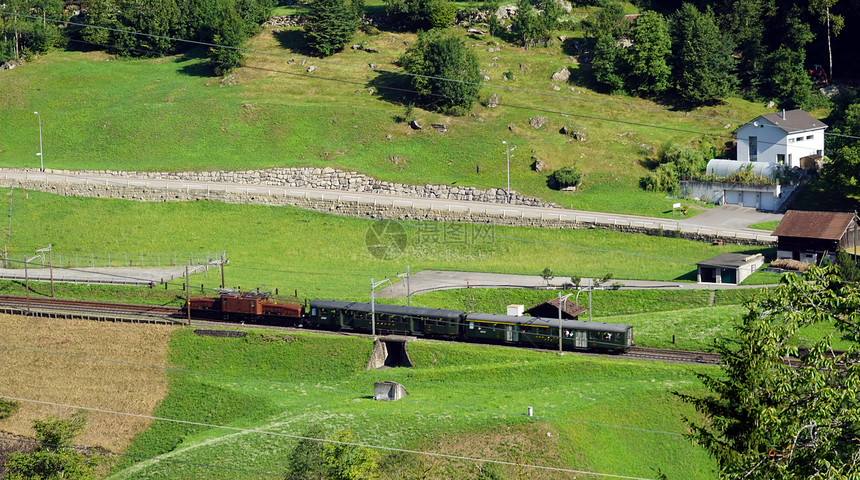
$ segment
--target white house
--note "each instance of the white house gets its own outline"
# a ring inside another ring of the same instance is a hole
[[[750,122],[743,125],[736,130],[737,148],[737,160],[744,162],[762,162],[781,163],[789,167],[810,168],[815,160],[822,158],[824,149],[824,133],[827,125],[802,110],[781,111],[783,112],[762,115]]]

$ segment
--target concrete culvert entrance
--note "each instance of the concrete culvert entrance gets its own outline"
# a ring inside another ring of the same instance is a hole
[[[413,365],[407,351],[407,345],[409,341],[414,340],[414,337],[396,336],[390,336],[377,339],[374,343],[374,347],[367,365],[367,370],[400,367],[412,367]]]

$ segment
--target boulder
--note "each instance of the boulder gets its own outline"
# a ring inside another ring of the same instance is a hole
[[[567,66],[563,67],[557,72],[552,75],[552,81],[557,82],[565,83],[569,80],[570,76],[570,71]]]
[[[415,130],[421,130],[424,128],[416,121],[418,120],[412,120],[410,123],[410,127]]]
[[[489,108],[494,108],[498,106],[500,98],[498,94],[494,93],[495,94],[490,95],[487,106]]]
[[[529,121],[530,126],[531,126],[536,129],[539,129],[547,125],[548,120],[547,117],[543,116],[535,116],[537,117],[532,117]]]
[[[540,172],[544,171],[546,167],[544,163],[540,160],[540,158],[536,156],[532,156],[532,160],[531,168],[536,172]]]

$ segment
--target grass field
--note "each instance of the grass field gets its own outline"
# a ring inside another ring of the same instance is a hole
[[[0,211],[11,212],[6,241],[12,258],[22,261],[24,256],[51,243],[56,264],[68,265],[72,258],[115,257],[154,259],[155,252],[226,251],[231,264],[226,269],[226,285],[299,293],[299,298],[331,298],[367,300],[370,279],[393,278],[409,264],[412,272],[429,269],[538,274],[548,266],[560,280],[572,276],[600,278],[611,273],[613,278],[626,279],[695,281],[695,262],[725,252],[758,250],[736,245],[717,246],[673,238],[644,236],[601,230],[564,230],[402,222],[409,242],[400,257],[392,259],[377,259],[366,247],[365,235],[373,220],[349,218],[287,208],[202,202],[145,204],[131,201],[64,197],[16,189],[0,197]],[[194,275],[192,285],[220,286],[219,274]]]
[[[476,36],[455,28],[479,58],[483,73],[490,78],[481,91],[482,100],[494,92],[502,96],[499,109],[477,104],[467,116],[450,117],[416,108],[413,115],[421,124],[442,123],[449,127],[445,135],[428,128],[417,132],[400,120],[413,97],[391,89],[405,86],[395,61],[415,35],[386,32],[371,36],[359,33],[354,40],[377,53],[348,49],[326,59],[307,59],[299,29],[264,30],[247,45],[259,53],[248,54],[248,66],[237,71],[226,85],[214,77],[203,59],[193,56],[122,61],[99,52],[53,52],[14,70],[1,72],[0,131],[16,133],[0,137],[0,166],[37,167],[38,127],[33,111],[40,111],[44,141],[44,159],[46,168],[153,170],[249,169],[282,166],[328,166],[358,171],[387,180],[418,184],[429,183],[500,187],[506,182],[504,140],[517,147],[511,158],[511,185],[517,191],[573,208],[671,217],[673,199],[638,188],[638,180],[646,171],[640,162],[664,142],[723,145],[737,124],[764,112],[761,106],[736,99],[686,115],[642,99],[601,95],[588,89],[589,70],[574,61],[568,43],[526,50],[489,37]],[[547,189],[547,174],[531,171],[533,157],[539,157],[550,170],[572,164],[585,174],[581,188],[570,194]],[[563,126],[585,128],[588,141],[579,143],[557,132]],[[554,90],[551,75],[565,66],[572,71],[572,81]],[[546,115],[550,123],[539,130],[528,126],[530,117]],[[311,75],[305,71],[310,64],[318,68]]]
[[[196,336],[189,330],[182,330],[171,341],[171,364],[216,376],[170,373],[170,393],[155,415],[291,435],[303,435],[312,424],[323,426],[328,435],[351,430],[355,441],[375,445],[588,471],[652,478],[657,467],[673,478],[709,478],[710,460],[676,433],[685,431],[678,414],[691,412],[667,392],[674,390],[691,392],[700,388],[688,367],[523,351],[519,349],[453,345],[442,342],[414,342],[408,347],[416,368],[365,372],[364,367],[371,346],[369,340],[303,334],[250,333],[245,339],[220,339]],[[224,466],[245,469],[242,478],[261,478],[282,473],[294,440],[273,435],[158,422],[136,440],[129,453],[158,459],[121,467],[110,478],[235,478],[237,472],[202,466]],[[371,399],[374,380],[394,380],[404,384],[411,395],[397,403],[375,402]],[[476,471],[474,462],[427,459],[434,465],[429,478],[463,478]],[[506,472],[515,479],[518,471],[529,473],[529,478],[570,478],[569,474],[549,473],[537,469],[509,467]],[[534,407],[536,418],[524,416],[528,406]],[[410,464],[398,456],[401,467]]]

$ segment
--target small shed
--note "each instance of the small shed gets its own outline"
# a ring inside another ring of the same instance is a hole
[[[777,258],[783,258],[797,260],[810,263],[818,263],[826,256],[834,260],[837,252],[841,248],[854,254],[859,239],[857,218],[853,213],[804,211],[788,210],[771,235],[778,238]]]
[[[740,283],[764,264],[764,259],[763,255],[759,253],[753,254],[729,253],[724,253],[698,263],[697,282],[699,283],[736,284]]]
[[[558,318],[559,313],[558,304],[558,298],[556,296],[550,300],[534,306],[524,312],[533,317]],[[562,319],[578,320],[578,316],[588,311],[587,309],[570,300],[562,301]]]
[[[374,400],[381,401],[396,401],[408,395],[408,392],[406,391],[404,386],[396,382],[390,381],[384,381],[380,382],[376,382],[374,386]]]

